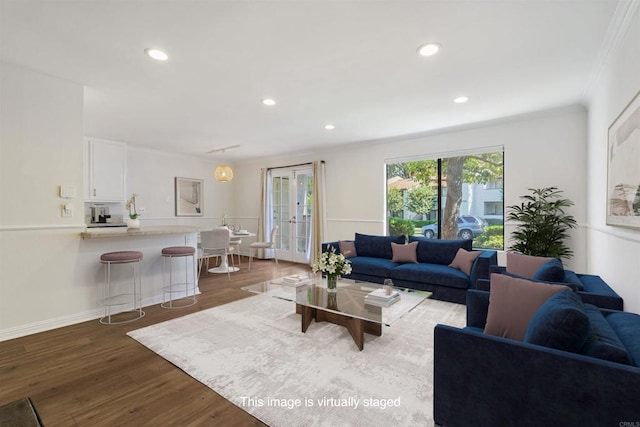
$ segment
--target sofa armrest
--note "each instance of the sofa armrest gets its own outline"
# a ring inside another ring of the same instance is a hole
[[[494,265],[493,264],[490,268],[490,274],[495,273],[502,273],[506,271],[506,266]]]
[[[478,279],[490,279],[490,266],[497,264],[497,252],[492,250],[482,250],[479,256],[475,260],[471,270],[470,279],[470,289],[476,289],[476,283]]]
[[[490,290],[490,279],[478,279],[476,282],[476,288],[477,290],[489,292]]]
[[[466,294],[467,326],[484,329],[486,322],[489,303],[489,292],[477,290],[468,290]]]
[[[640,402],[640,394],[630,391],[640,389],[640,368],[628,366],[571,353],[484,334],[473,330],[437,325],[434,331],[434,419],[436,423],[450,427],[475,425],[490,426],[518,425],[523,426],[557,425],[570,426],[619,426],[624,421],[638,421]]]

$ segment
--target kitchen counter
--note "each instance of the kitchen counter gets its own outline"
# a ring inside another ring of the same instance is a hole
[[[132,229],[117,227],[93,228],[89,228],[79,235],[84,239],[112,238],[135,237],[159,235],[196,233],[203,231],[210,230],[212,227],[173,225],[166,225],[164,226],[144,226],[137,229]]]

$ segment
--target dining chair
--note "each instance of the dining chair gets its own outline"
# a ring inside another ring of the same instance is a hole
[[[251,269],[251,265],[254,253],[254,250],[265,249],[274,249],[274,256],[276,264],[276,269],[278,269],[278,263],[277,252],[275,246],[275,240],[279,226],[273,226],[270,236],[270,241],[266,242],[255,242],[250,244],[249,265],[249,271]]]
[[[229,230],[222,228],[217,228],[210,231],[203,231],[200,233],[201,243],[201,252],[199,255],[199,265],[201,269],[203,259],[207,258],[207,269],[208,267],[208,258],[215,256],[225,257],[228,261],[228,256],[230,253],[230,241]],[[227,268],[227,273],[230,280],[230,270]]]
[[[230,242],[231,256],[233,259],[233,253],[235,253],[237,257],[238,261],[238,264],[241,265],[241,257],[240,259],[241,254],[240,251],[242,240],[240,237],[235,236],[231,235],[230,238]]]

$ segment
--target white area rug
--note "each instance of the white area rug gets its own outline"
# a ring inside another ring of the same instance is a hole
[[[300,316],[296,315],[293,303],[266,296],[256,296],[130,332],[130,336],[246,411],[271,426],[418,426],[432,425],[433,367],[433,329],[438,322],[461,327],[465,324],[465,306],[428,299],[390,327],[384,327],[380,337],[365,334],[364,351],[359,351],[345,327],[324,323],[312,323],[305,334],[301,333]]]

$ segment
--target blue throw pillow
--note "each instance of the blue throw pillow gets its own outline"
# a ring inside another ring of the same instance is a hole
[[[570,290],[565,290],[550,297],[536,312],[530,322],[525,335],[524,341],[530,343],[565,351],[578,353],[586,342],[590,328],[590,323],[579,296]]]
[[[562,263],[559,259],[555,258],[549,261],[548,261],[541,266],[537,270],[532,277],[532,279],[541,281],[562,282],[565,277],[565,272]]]
[[[448,265],[453,261],[459,249],[464,249],[468,251],[472,251],[472,240],[449,240],[429,239],[418,236],[409,236],[409,242],[418,241],[417,256],[418,263],[426,263]]]
[[[602,314],[599,308],[590,304],[584,304],[585,310],[591,324],[591,328],[585,344],[580,352],[585,355],[623,364],[632,365],[632,363],[630,355],[611,326]]]
[[[564,272],[564,277],[563,282],[566,283],[571,284],[576,290],[580,291],[584,291],[585,289],[584,285],[580,279],[576,274],[576,273],[570,270],[565,269]]]
[[[391,260],[393,255],[391,245],[392,241],[393,243],[404,244],[405,242],[405,236],[379,236],[367,235],[356,233],[355,236],[355,245],[358,256],[379,258]]]

